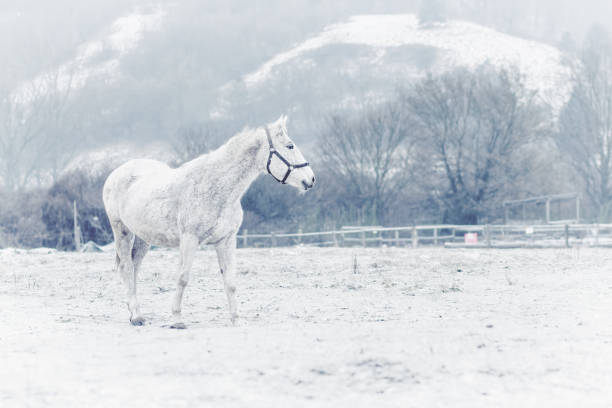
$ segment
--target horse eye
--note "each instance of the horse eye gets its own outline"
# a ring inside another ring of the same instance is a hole
[[[292,144],[288,144],[286,147],[290,150],[293,150],[294,149],[294,145]]]

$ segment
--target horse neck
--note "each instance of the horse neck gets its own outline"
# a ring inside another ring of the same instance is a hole
[[[265,162],[267,158],[267,147],[265,135],[261,129],[244,131],[234,136],[220,148],[215,151],[200,157],[187,164],[188,172],[204,191],[210,189],[212,185],[221,186],[228,202],[239,201],[252,183],[265,169]]]

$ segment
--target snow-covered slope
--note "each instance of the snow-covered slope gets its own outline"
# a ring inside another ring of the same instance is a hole
[[[111,79],[117,73],[121,58],[136,47],[147,32],[160,29],[165,13],[164,8],[158,7],[149,12],[135,11],[114,21],[106,32],[101,34],[100,38],[88,42],[79,47],[75,57],[61,65],[51,72],[42,73],[34,78],[23,83],[12,92],[11,99],[17,104],[27,104],[40,97],[52,92],[64,92],[81,88],[89,78],[102,75]]]
[[[255,71],[243,76],[241,80],[225,86],[221,91],[219,108],[212,116],[231,115],[232,107],[230,100],[251,100],[254,106],[268,104],[267,96],[296,104],[287,109],[303,110],[300,104],[319,101],[338,107],[359,99],[350,93],[379,97],[392,90],[398,84],[430,72],[441,72],[459,66],[472,68],[487,62],[499,67],[517,66],[524,75],[527,87],[536,91],[558,111],[565,103],[570,95],[569,70],[562,63],[563,55],[559,50],[551,46],[501,33],[492,29],[463,21],[452,21],[441,24],[422,26],[415,15],[367,15],[351,17],[348,21],[329,26],[319,34],[272,58]]]
[[[243,81],[250,86],[257,85],[270,76],[274,68],[309,51],[333,44],[359,44],[379,48],[378,57],[371,62],[378,64],[382,63],[385,49],[405,45],[422,45],[431,46],[448,52],[445,64],[475,66],[487,61],[496,65],[517,65],[522,71],[529,75],[528,79],[533,88],[553,88],[565,79],[566,69],[560,67],[561,59],[561,52],[553,47],[507,35],[485,27],[462,21],[454,21],[439,25],[422,27],[415,15],[366,15],[351,18],[348,22],[333,25],[324,30],[321,34],[310,39],[288,51],[275,56],[256,71],[245,76]]]

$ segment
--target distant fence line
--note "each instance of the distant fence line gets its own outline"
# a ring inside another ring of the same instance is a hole
[[[400,227],[356,226],[344,227],[338,230],[315,232],[304,232],[300,229],[297,233],[285,233],[249,234],[248,230],[243,230],[238,237],[238,247],[269,247],[302,245],[346,247],[351,246],[392,246],[417,248],[421,246],[444,246],[450,248],[473,247],[508,248],[533,247],[570,247],[574,245],[605,246],[612,246],[612,224],[568,224],[557,223],[541,225],[426,225]]]

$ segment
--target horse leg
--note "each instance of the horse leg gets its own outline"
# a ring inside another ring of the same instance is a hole
[[[140,268],[142,262],[150,247],[150,245],[143,240],[137,236],[135,236],[132,248],[131,257],[133,265],[133,280],[134,284],[133,289],[133,296],[132,301],[135,305],[136,314],[135,315],[136,317],[132,320],[132,324],[139,325],[144,323],[145,319],[140,313],[139,303],[137,297],[137,283],[138,275]]]
[[[132,260],[134,267],[135,279],[137,279],[139,270],[141,265],[142,261],[150,248],[150,245],[143,240],[139,237],[135,236],[134,242],[132,250]]]
[[[112,225],[115,240],[116,252],[119,259],[119,270],[122,278],[127,288],[127,298],[128,308],[130,312],[130,322],[134,325],[142,325],[145,321],[140,314],[139,305],[136,296],[136,282],[134,266],[132,258],[132,252],[134,244],[134,240],[135,236],[122,222],[118,221]]]
[[[185,329],[186,327],[182,320],[181,311],[181,307],[184,290],[188,283],[190,270],[192,265],[195,254],[199,244],[199,240],[196,236],[189,234],[185,234],[180,237],[180,259],[179,274],[175,296],[172,308],[173,321],[174,323],[169,327],[177,329]]]
[[[224,286],[229,305],[230,317],[232,324],[236,323],[238,317],[237,313],[236,296],[236,279],[235,262],[236,240],[236,234],[232,234],[231,236],[219,243],[216,247],[220,271],[224,281]]]

